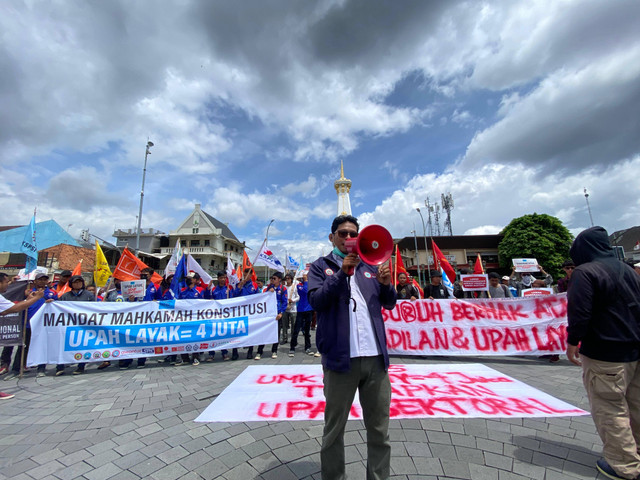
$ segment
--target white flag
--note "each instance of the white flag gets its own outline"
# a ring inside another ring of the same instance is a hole
[[[227,252],[227,266],[226,271],[229,284],[234,289],[239,282],[239,281],[238,277],[237,277],[230,258],[230,254],[231,253]]]
[[[269,250],[264,241],[261,248],[261,249],[255,261],[254,260],[254,265],[264,265],[277,271],[284,272],[284,267],[282,264],[273,253],[273,252]]]
[[[171,257],[164,271],[164,275],[165,277],[170,274],[175,274],[176,269],[181,257],[183,253],[180,244],[180,239],[178,239],[175,246]]]
[[[186,265],[187,269],[187,273],[192,272],[198,273],[202,281],[207,285],[211,282],[212,279],[210,275],[205,272],[197,261],[189,254],[187,256]]]

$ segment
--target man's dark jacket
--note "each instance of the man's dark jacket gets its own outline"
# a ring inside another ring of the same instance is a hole
[[[592,227],[579,234],[571,247],[570,254],[576,266],[571,279],[571,287],[568,292],[568,343],[574,346],[581,342],[580,353],[592,359],[613,362],[627,362],[640,360],[640,276],[630,267],[616,258],[605,229],[601,227]]]
[[[332,371],[345,372],[350,370],[350,329],[349,308],[353,308],[353,301],[350,301],[350,290],[348,278],[331,254],[316,260],[310,267],[308,275],[309,290],[308,295],[309,302],[317,314],[316,345],[322,356],[322,365]],[[378,346],[384,357],[386,369],[389,365],[389,358],[386,343],[386,337],[381,308],[394,309],[396,302],[396,291],[392,285],[384,286],[376,278],[378,267],[359,262],[354,274],[363,297],[368,305],[357,305],[357,308],[368,308]]]

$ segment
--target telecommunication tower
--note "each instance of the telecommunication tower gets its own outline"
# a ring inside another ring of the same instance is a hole
[[[446,233],[447,229],[449,236],[453,236],[452,230],[451,217],[451,212],[454,207],[453,199],[451,193],[441,194],[441,198],[442,208],[446,213],[446,218],[444,224],[444,229]]]
[[[434,208],[432,204],[431,204],[428,195],[425,201],[425,206],[427,210],[428,214],[428,224],[427,222],[428,227],[429,235],[433,237],[433,232],[432,213],[434,212]]]
[[[440,206],[441,205],[437,204],[434,207],[434,216],[437,232],[437,236],[441,236],[440,217]]]

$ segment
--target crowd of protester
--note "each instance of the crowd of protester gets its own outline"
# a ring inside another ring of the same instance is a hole
[[[277,299],[278,341],[271,346],[271,357],[276,359],[280,346],[284,346],[290,357],[295,357],[299,334],[303,333],[305,354],[320,357],[319,353],[311,348],[311,330],[315,329],[315,317],[307,299],[308,286],[306,273],[294,279],[295,273],[288,273],[284,276],[279,272],[274,272],[266,286],[260,281],[251,281],[251,269],[246,270],[243,277],[235,287],[229,284],[226,272],[222,271],[207,285],[203,283],[197,273],[191,271],[186,277],[186,286],[181,289],[177,296],[171,288],[173,275],[168,273],[157,286],[150,280],[154,273],[154,269],[148,268],[141,271],[140,278],[146,281],[146,290],[143,297],[124,296],[121,281],[114,277],[105,288],[97,289],[92,285],[86,285],[83,277],[65,269],[52,280],[47,273],[37,273],[33,282],[26,282],[24,296],[27,300],[19,303],[26,312],[25,347],[4,346],[0,360],[0,374],[6,381],[15,378],[20,374],[21,361],[24,372],[31,370],[25,366],[31,337],[30,320],[45,303],[59,301],[94,302],[140,302],[182,299],[220,300],[274,291]],[[213,362],[217,351],[212,351],[197,353],[156,357],[160,362],[178,366],[188,364],[198,366],[201,361]],[[239,348],[233,348],[230,355],[227,349],[220,349],[221,361],[237,361],[240,357]],[[6,314],[16,311],[17,305],[1,296],[0,313]],[[246,359],[260,360],[263,354],[264,345],[258,345],[256,355],[252,354],[255,347],[247,347]],[[134,359],[120,359],[114,367],[124,370],[133,367]],[[60,376],[66,374],[66,364],[57,364],[53,376]],[[86,363],[80,362],[72,372],[73,376],[85,373]],[[47,365],[36,366],[36,377],[45,377]],[[146,368],[147,358],[136,358],[136,369]],[[111,361],[105,361],[96,366],[99,371],[113,366]],[[5,288],[11,283],[11,279],[5,274],[0,274]],[[3,394],[0,399],[11,398],[13,395]]]

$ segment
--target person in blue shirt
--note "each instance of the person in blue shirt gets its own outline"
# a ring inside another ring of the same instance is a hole
[[[299,299],[297,306],[297,312],[295,326],[291,339],[289,355],[290,357],[294,356],[296,347],[298,342],[298,336],[301,330],[303,331],[305,346],[305,352],[309,355],[315,355],[311,350],[311,341],[310,330],[313,313],[313,310],[308,301],[308,285],[307,276],[305,273],[300,281],[296,286]]]
[[[237,289],[231,288],[228,284],[227,274],[223,271],[219,271],[217,275],[217,285],[212,290],[208,289],[205,291],[207,299],[221,300],[237,297]],[[235,361],[239,358],[238,349],[234,348],[232,351],[232,355],[231,360]],[[228,354],[228,350],[224,349],[221,351],[223,361],[229,360]],[[211,362],[215,356],[215,351],[210,351],[206,361]]]
[[[262,292],[256,288],[251,280],[251,274],[252,270],[250,268],[246,268],[243,273],[243,278],[236,287],[234,294],[235,297],[238,297],[256,294]],[[246,359],[253,359],[253,346],[250,346],[247,351]]]
[[[276,294],[277,312],[276,321],[280,321],[284,312],[285,312],[288,304],[288,300],[287,289],[281,284],[283,276],[281,272],[276,271],[270,278],[270,284],[266,287],[266,292],[273,292]],[[277,354],[279,342],[277,340],[272,346],[271,352],[272,352],[271,358],[277,358]],[[254,360],[260,360],[264,349],[264,345],[260,345],[254,358]]]
[[[58,299],[56,292],[48,287],[49,277],[46,273],[37,273],[31,288],[27,288],[26,295],[32,292],[43,292],[44,295],[27,308],[27,319],[25,335],[25,340],[24,359],[26,360],[28,354],[31,335],[30,320],[43,305],[46,302],[50,302]],[[4,380],[9,380],[18,376],[20,372],[20,363],[22,355],[22,346],[18,346],[13,364],[12,371]],[[37,376],[41,377],[45,376],[45,372],[46,364],[42,364],[37,366]]]
[[[165,276],[156,291],[154,299],[159,301],[166,300],[170,300],[174,298],[174,294],[170,287],[174,276],[173,274],[168,274],[170,275]]]
[[[177,299],[184,300],[201,299],[203,298],[199,290],[196,286],[198,282],[194,274],[189,274],[186,278],[186,286],[179,294]],[[197,366],[200,364],[199,352],[194,352],[190,360],[189,354],[185,353],[181,354],[181,360],[176,362],[176,365],[181,365],[185,363],[192,363],[192,365]]]

